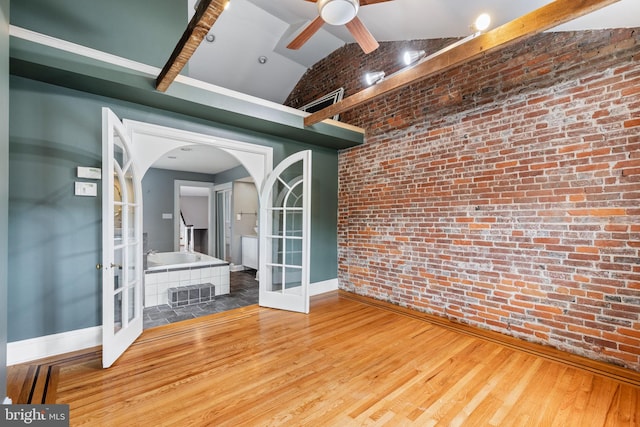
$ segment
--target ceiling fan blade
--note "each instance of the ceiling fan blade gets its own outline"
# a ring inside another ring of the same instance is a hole
[[[355,18],[346,24],[345,24],[350,33],[351,33],[364,52],[366,54],[367,54],[375,50],[379,47],[378,43],[359,18],[356,16]]]
[[[287,46],[288,49],[296,50],[300,48],[305,43],[323,26],[324,22],[322,18],[319,16],[305,27],[300,34],[293,39]]]

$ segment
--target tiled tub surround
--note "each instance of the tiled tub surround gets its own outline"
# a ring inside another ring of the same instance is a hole
[[[145,299],[144,307],[150,307],[169,303],[168,296],[168,288],[176,288],[209,283],[215,288],[215,295],[228,294],[230,290],[229,263],[225,261],[199,253],[191,253],[173,252],[166,253],[149,254],[147,259],[148,265],[144,275]],[[183,261],[168,265],[167,262]]]

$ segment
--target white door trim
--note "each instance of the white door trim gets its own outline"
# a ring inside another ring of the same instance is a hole
[[[168,152],[176,148],[194,144],[201,144],[211,146],[224,151],[239,160],[253,179],[259,189],[264,178],[273,169],[273,147],[264,146],[230,139],[147,123],[124,119],[123,123],[129,131],[137,156],[139,170],[142,177],[155,161]],[[142,151],[153,154],[146,155],[146,159],[141,159],[139,155]],[[149,136],[156,137],[152,142],[147,138],[138,138],[141,136]]]
[[[180,234],[180,211],[180,187],[184,186],[195,187],[208,188],[208,212],[207,217],[208,231],[211,236],[215,233],[215,224],[212,219],[215,213],[214,190],[214,183],[198,181],[180,180],[174,180],[174,205],[173,212],[174,234],[174,251],[180,251],[179,232]],[[214,246],[213,246],[211,237],[209,237],[208,242],[207,254],[212,254]]]

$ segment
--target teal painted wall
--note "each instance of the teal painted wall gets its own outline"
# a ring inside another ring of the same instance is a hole
[[[315,150],[312,156],[312,196],[311,200],[312,210],[311,233],[311,283],[337,278],[337,242],[338,200],[337,196],[338,186],[338,171],[337,152],[326,150]]]
[[[94,266],[100,262],[101,198],[73,196],[76,166],[101,167],[101,118],[97,108],[76,103],[74,97],[53,86],[35,85],[26,80],[12,77],[10,106],[9,239],[12,243],[9,253],[9,341],[93,326],[101,324],[100,300],[97,296],[100,286],[100,273]]]
[[[188,24],[188,11],[187,0],[110,0],[106,1],[90,0],[21,0],[11,2],[11,24],[102,51],[150,65],[163,67]]]
[[[8,192],[9,122],[9,36],[8,28],[10,0],[0,0],[0,401],[4,398],[6,391],[6,354],[7,332],[7,249],[8,242],[7,235],[8,213]]]
[[[9,162],[9,238],[12,243],[9,252],[9,308],[8,337],[9,342],[100,325],[101,321],[101,276],[94,266],[101,261],[101,198],[74,197],[73,192],[76,166],[101,166],[101,107],[108,106],[120,117],[273,147],[275,164],[287,155],[303,149],[313,148],[313,169],[311,281],[316,282],[337,278],[337,152],[286,140],[280,140],[223,126],[206,121],[12,76],[10,82],[10,112],[11,116]]]
[[[219,185],[232,182],[240,179],[250,177],[248,171],[242,166],[238,166],[236,167],[219,173],[215,175],[216,185]]]

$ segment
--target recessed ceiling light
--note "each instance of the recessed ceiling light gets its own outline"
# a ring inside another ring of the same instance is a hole
[[[267,62],[268,58],[265,56],[261,56],[258,58],[258,62],[261,64],[265,64]]]
[[[215,40],[215,35],[213,34],[208,34],[205,36],[205,40],[210,43],[213,43]]]

